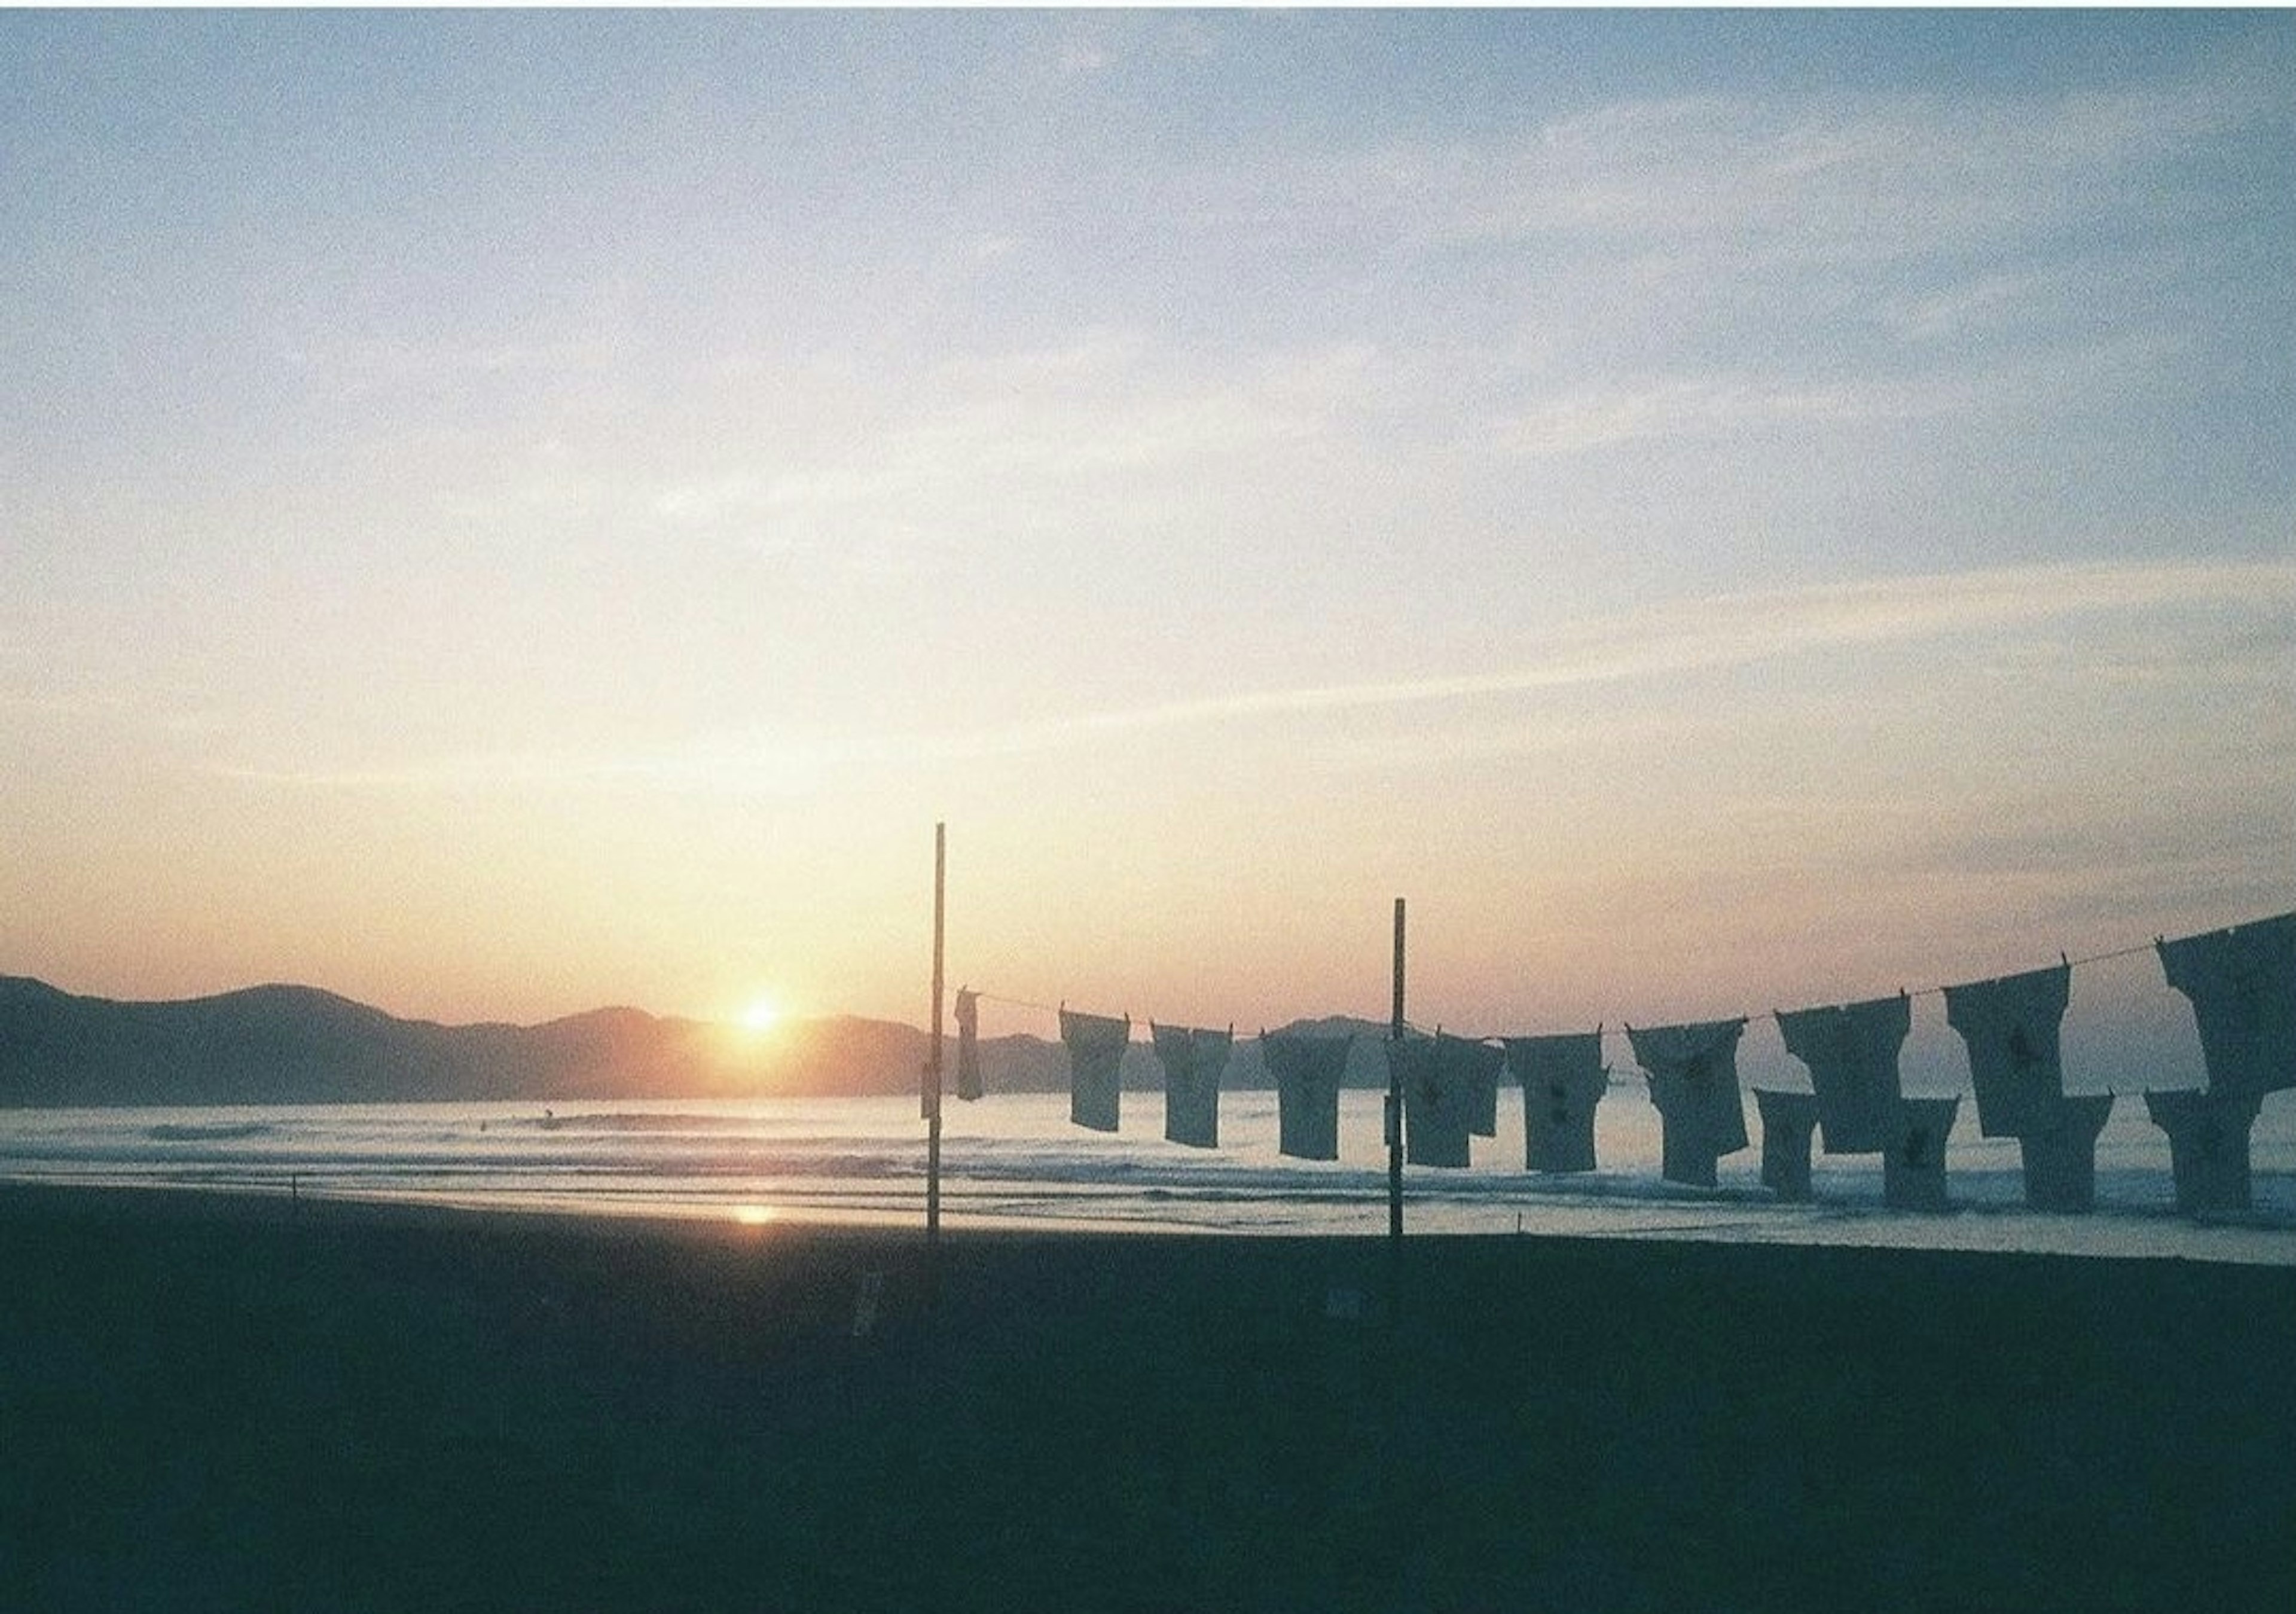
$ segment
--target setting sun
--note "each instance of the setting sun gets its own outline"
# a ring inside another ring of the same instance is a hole
[[[761,1034],[772,1030],[781,1020],[783,1013],[779,1005],[774,999],[760,996],[752,1000],[742,1012],[739,1022],[743,1029],[753,1034]]]

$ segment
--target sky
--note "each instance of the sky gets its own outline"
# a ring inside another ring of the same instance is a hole
[[[1027,1002],[1239,1028],[1388,1007],[1392,899],[1408,899],[1412,1019],[1488,1033],[1717,1018],[1988,977],[2296,907],[2296,17],[2289,13],[1054,12],[0,14],[0,971],[116,998],[307,981],[421,1019],[537,1020],[608,1004],[720,1017],[764,995],[796,1012],[928,1017],[933,824],[948,824],[949,978]]]

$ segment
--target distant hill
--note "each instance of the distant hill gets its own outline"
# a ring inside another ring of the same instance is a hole
[[[928,1054],[928,1034],[903,1024],[845,1016],[790,1020],[766,1036],[746,1036],[727,1026],[610,1007],[528,1028],[492,1023],[456,1026],[408,1020],[312,987],[273,985],[191,1000],[142,1004],[76,995],[29,978],[0,977],[0,1107],[688,1098],[758,1095],[862,1095],[913,1093]],[[983,1038],[980,1062],[988,1092],[1061,1091],[1068,1085],[1067,1060],[1058,1043],[1024,1035]],[[1330,1020],[1287,1027],[1320,1035],[1357,1033],[1347,1077],[1350,1086],[1382,1086],[1387,1077],[1379,1026],[1368,1021]],[[1231,1089],[1268,1085],[1256,1040],[1239,1039],[1226,1079]],[[1122,1073],[1128,1088],[1160,1086],[1160,1071],[1144,1041],[1128,1051]],[[945,1056],[952,1092],[955,1049],[952,1030]]]

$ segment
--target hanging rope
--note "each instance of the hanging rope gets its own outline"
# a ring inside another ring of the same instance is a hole
[[[1021,998],[1004,995],[983,990],[967,988],[980,1000],[1036,1011],[1047,1014],[1056,1014],[1061,1012],[1059,1007]]]

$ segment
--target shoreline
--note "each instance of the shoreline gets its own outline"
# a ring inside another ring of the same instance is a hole
[[[1799,1204],[1685,1192],[1672,1198],[1641,1200],[1565,1195],[1481,1207],[1480,1215],[1516,1215],[1515,1226],[1410,1226],[1408,1242],[1446,1239],[1718,1244],[1753,1247],[2041,1256],[2080,1260],[2194,1262],[2246,1267],[2296,1269],[2296,1230],[2265,1214],[2200,1219],[2164,1208],[2116,1208],[2075,1216],[1977,1201],[1957,1202],[1943,1212],[1890,1210],[1866,1201],[1817,1200]],[[914,1206],[824,1204],[800,1195],[708,1198],[538,1193],[522,1197],[414,1190],[362,1192],[328,1185],[296,1190],[290,1173],[275,1181],[86,1180],[0,1176],[0,1195],[80,1195],[149,1202],[154,1215],[169,1200],[230,1202],[244,1216],[496,1217],[620,1228],[727,1226],[746,1233],[802,1229],[923,1241],[922,1191]],[[961,1186],[943,1197],[945,1239],[1056,1237],[1128,1239],[1295,1240],[1384,1244],[1384,1207],[1365,1198],[1350,1225],[1311,1226],[1201,1222],[1179,1215],[1097,1216],[971,1208]],[[1422,1204],[1422,1215],[1459,1220],[1457,1205]],[[1429,1184],[1429,1199],[1440,1203],[1441,1185]]]

